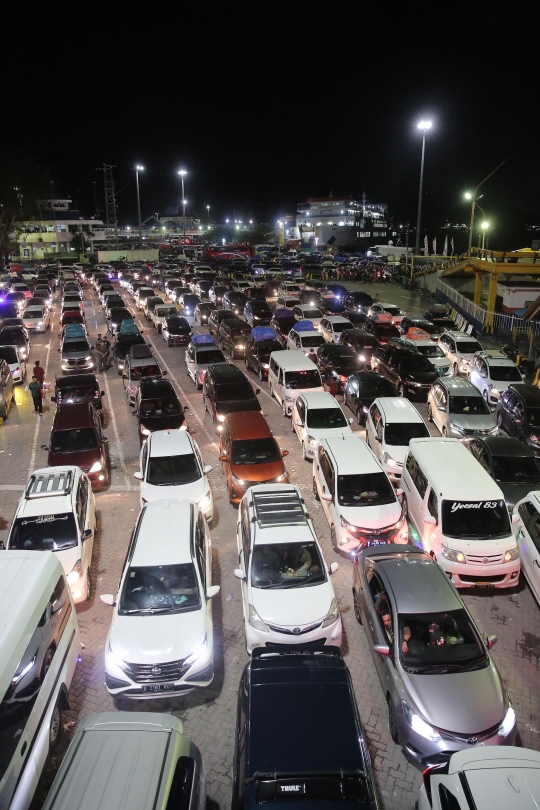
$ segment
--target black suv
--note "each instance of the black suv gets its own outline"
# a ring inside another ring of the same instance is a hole
[[[501,396],[496,408],[497,420],[497,425],[505,430],[509,435],[517,438],[531,448],[536,457],[540,459],[540,389],[526,383],[513,383],[507,387]]]
[[[239,318],[235,317],[234,319],[226,319],[221,323],[218,334],[218,341],[222,349],[227,352],[232,358],[244,356],[245,346],[247,339],[251,333],[251,327],[247,322]]]
[[[250,336],[245,345],[244,359],[246,368],[251,369],[256,373],[261,381],[266,380],[268,376],[270,353],[274,351],[280,351],[284,348],[278,340],[268,340],[256,341]]]
[[[364,810],[376,810],[378,806],[370,759],[349,673],[339,649],[330,645],[311,650],[305,645],[287,646],[282,644],[254,650],[241,678],[238,695],[231,810],[245,810],[262,806],[308,807],[319,806],[329,808],[355,806]],[[317,706],[317,711],[303,713],[301,723],[298,719],[298,705]]]
[[[382,375],[372,371],[366,371],[364,372],[358,372],[350,376],[345,384],[343,394],[343,401],[355,414],[359,425],[365,424],[366,417],[370,406],[373,404],[374,400],[380,397],[392,397],[396,394],[393,385]]]
[[[338,392],[341,392],[349,376],[355,372],[361,370],[365,365],[353,348],[341,344],[325,343],[317,349],[317,365],[321,374],[323,381],[330,385],[333,379],[336,383]]]
[[[256,395],[260,393],[260,389],[253,390],[252,385],[242,371],[232,364],[221,364],[209,366],[204,378],[203,389],[203,402],[205,410],[210,413],[217,434],[221,432],[225,418],[230,413],[241,411],[262,411],[261,407]]]
[[[270,322],[270,327],[274,329],[278,340],[281,344],[283,349],[287,347],[287,337],[290,330],[296,326],[297,322],[290,309],[290,315],[286,315],[280,316],[274,315]]]
[[[479,436],[466,442],[471,453],[491,476],[502,490],[507,504],[511,512],[516,503],[532,491],[540,489],[540,470],[532,450],[522,442],[515,438],[506,436]]]
[[[365,292],[361,291],[348,291],[344,299],[345,306],[349,309],[354,310],[359,310],[363,312],[367,312],[367,309],[373,304],[373,300],[372,296]]]
[[[340,345],[349,346],[357,352],[360,359],[369,364],[374,350],[380,345],[377,339],[370,333],[361,329],[355,328],[342,331],[340,339]]]
[[[394,387],[397,394],[404,397],[426,400],[431,386],[437,379],[439,375],[429,360],[418,352],[407,348],[401,348],[395,345],[381,346],[373,352],[371,364],[372,368],[388,379]]]
[[[429,334],[431,339],[437,341],[444,330],[440,328],[438,324],[423,318],[416,318],[409,316],[404,316],[397,326],[402,335],[406,335],[409,329],[413,328],[422,330]]]
[[[171,382],[160,377],[146,377],[141,380],[135,397],[134,412],[138,419],[140,442],[154,431],[161,430],[180,429],[185,423],[184,411],[188,410],[188,406],[182,407]]]
[[[219,309],[221,310],[214,310],[209,317],[208,322],[209,332],[216,340],[218,335],[219,329],[222,321],[226,319],[237,318],[234,312],[227,310]]]

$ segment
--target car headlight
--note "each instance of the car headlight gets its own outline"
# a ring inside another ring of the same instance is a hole
[[[292,402],[294,401],[294,397],[288,396],[286,394],[285,399],[288,402]]]
[[[360,531],[360,529],[348,521],[342,516],[340,518],[340,523],[341,527],[351,532],[355,532]]]
[[[151,431],[141,424],[140,426],[140,430],[143,435],[148,436],[151,434]]]
[[[534,444],[540,444],[540,438],[535,434],[531,434],[529,437],[530,441]]]
[[[191,666],[206,655],[208,650],[207,639],[205,636],[204,642],[189,656],[185,659],[184,664],[188,666]]]
[[[360,352],[358,355],[359,359],[363,361],[364,363],[366,360],[366,356],[364,354],[360,354]]]
[[[451,561],[464,564],[466,563],[466,559],[464,553],[460,551],[455,550],[451,548],[443,546],[442,553],[445,558]]]
[[[210,503],[211,501],[210,492],[208,492],[198,503],[199,508],[203,509],[207,507]]]
[[[317,443],[317,439],[314,437],[310,435],[308,435],[307,438],[307,442],[311,444],[315,444]]]
[[[498,730],[498,734],[501,736],[507,736],[511,732],[515,725],[516,721],[516,717],[515,712],[511,706],[508,707],[505,717]]]
[[[516,545],[515,547],[510,549],[505,552],[504,558],[504,562],[509,562],[518,559],[519,553],[518,547]]]
[[[85,361],[90,361],[92,359],[91,355],[89,356],[85,356]]]
[[[322,628],[327,627],[336,622],[339,616],[339,610],[336,596],[334,597],[331,602],[330,608],[328,613],[322,623]]]
[[[464,429],[454,423],[451,423],[451,429],[460,434],[464,434]]]
[[[43,321],[39,321],[38,324],[38,326],[42,326],[43,325]]]
[[[489,430],[489,434],[492,435],[498,434],[499,430],[498,426],[495,426],[495,427]]]
[[[106,666],[109,665],[115,666],[125,671],[129,671],[130,669],[129,664],[122,659],[118,654],[113,651],[109,643],[106,655]]]
[[[99,462],[95,462],[89,470],[88,473],[93,473],[98,472],[102,470],[102,466],[101,462],[97,461]]]
[[[490,392],[495,396],[500,396],[500,392],[496,387],[491,384],[490,383],[489,389],[490,387]]]
[[[285,471],[284,473],[277,477],[276,480],[277,482],[281,482],[285,480],[287,476],[287,474]]]
[[[402,467],[403,465],[395,460],[386,452],[384,454],[384,461],[391,467],[396,469]]]
[[[262,367],[262,368],[267,369],[269,369],[269,364],[263,363],[262,364],[261,363]]]
[[[263,621],[257,612],[252,604],[250,602],[249,607],[249,622],[251,626],[260,631],[265,632],[269,632],[269,628],[267,624]]]
[[[240,486],[243,487],[245,484],[245,480],[240,478],[238,478],[233,474],[231,472],[231,476],[234,482],[235,483]]]
[[[77,582],[82,574],[82,562],[80,558],[75,564],[72,570],[67,576],[67,581],[70,586]]]
[[[406,702],[402,700],[401,703],[404,715],[407,722],[414,731],[432,742],[439,742],[441,738],[440,734],[420,717],[412,711]]]
[[[225,420],[225,416],[220,414],[216,414],[216,416],[219,422],[224,422]]]
[[[415,388],[421,387],[422,384],[417,382],[411,381],[407,381],[407,384],[413,387],[417,387]]]

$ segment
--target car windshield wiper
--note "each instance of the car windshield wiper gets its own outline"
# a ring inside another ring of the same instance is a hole
[[[172,604],[167,607],[152,607],[137,609],[131,609],[123,612],[127,614],[138,613],[155,613],[167,611],[174,610],[174,606]]]

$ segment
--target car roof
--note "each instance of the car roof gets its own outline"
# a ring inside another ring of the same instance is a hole
[[[194,452],[193,442],[188,432],[178,429],[153,431],[147,441],[149,445],[149,457],[163,457],[179,455],[190,455]]]
[[[463,605],[457,593],[445,574],[438,564],[418,549],[418,553],[407,553],[379,558],[370,558],[376,562],[376,567],[383,575],[393,594],[395,603],[398,613],[420,613],[443,612],[461,609]]]
[[[356,353],[352,347],[346,345],[329,343],[325,343],[319,348],[323,348],[331,354],[336,355],[342,355],[347,357],[356,356]]]
[[[309,409],[310,408],[334,408],[332,407],[340,408],[339,404],[332,394],[328,392],[316,391],[311,392],[307,391],[300,394],[300,395],[305,401]]]
[[[433,437],[416,439],[410,439],[409,452],[412,453],[438,494],[446,499],[470,501],[472,496],[474,500],[500,500],[504,496],[496,483],[458,439]],[[476,484],[474,492],[471,492],[471,481]]]
[[[482,396],[480,392],[470,381],[463,378],[453,376],[451,377],[439,377],[436,382],[446,388],[450,394],[465,394],[473,396]]]
[[[358,434],[344,435],[337,437],[330,436],[321,438],[321,444],[326,446],[331,456],[336,462],[338,466],[337,474],[342,475],[355,475],[361,473],[366,473],[381,472],[381,467],[366,443]]]
[[[274,359],[284,371],[291,371],[308,370],[316,368],[315,364],[300,350],[279,350],[271,353],[270,357]]]
[[[324,316],[327,321],[331,323],[348,322],[350,323],[349,319],[342,316],[336,315],[326,315]]]
[[[81,403],[68,403],[59,405],[56,411],[53,426],[53,430],[57,431],[61,430],[78,429],[85,427],[94,427],[94,409],[92,404],[88,402]]]
[[[463,332],[452,330],[445,330],[443,334],[451,337],[457,341],[474,341],[478,344],[478,340],[473,336]]]
[[[231,413],[226,416],[226,420],[233,440],[253,439],[264,438],[272,438],[273,434],[264,416],[260,412],[254,411],[240,411]]]
[[[490,436],[482,437],[478,436],[473,439],[481,442],[488,450],[492,456],[513,457],[525,458],[528,457],[534,457],[534,453],[527,445],[515,438],[507,436]]]
[[[209,365],[208,372],[209,370],[217,383],[229,383],[241,381],[244,382],[248,380],[245,374],[236,366],[230,363],[222,364]]]
[[[150,377],[148,378],[143,378],[139,385],[142,397],[171,396],[176,397],[176,393],[170,380],[159,377]]]
[[[423,419],[413,404],[408,399],[400,397],[381,397],[376,400],[376,403],[385,416],[386,422],[391,424],[395,422],[414,422],[423,423]]]
[[[152,501],[146,505],[139,519],[135,548],[131,562],[132,566],[149,566],[179,564],[192,562],[191,549],[191,538],[195,513],[195,506],[193,502],[187,500],[172,499]]]
[[[513,390],[524,402],[527,406],[536,407],[540,407],[540,389],[527,383],[521,382],[523,383],[513,383],[508,386],[507,390]]]

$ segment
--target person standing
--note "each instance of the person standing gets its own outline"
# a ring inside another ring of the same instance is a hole
[[[42,389],[41,384],[36,377],[37,376],[32,376],[32,380],[28,386],[28,389],[32,396],[33,401],[35,410],[35,413],[39,413],[39,415],[42,415]]]
[[[334,397],[336,397],[337,393],[337,384],[336,379],[332,376],[330,383],[330,387],[329,390],[330,394]]]
[[[40,366],[40,360],[36,360],[34,367],[32,371],[32,376],[36,377],[41,386],[43,384],[45,377],[45,373],[44,369]]]

